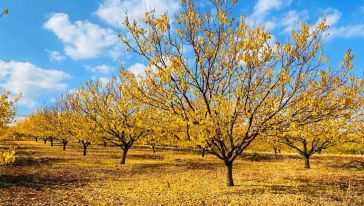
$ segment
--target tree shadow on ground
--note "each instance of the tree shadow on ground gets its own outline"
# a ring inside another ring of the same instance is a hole
[[[182,164],[183,167],[189,170],[214,170],[218,168],[223,167],[223,164],[221,163],[215,162],[217,163],[205,162],[186,162]]]
[[[40,190],[43,188],[53,188],[57,187],[70,185],[75,184],[86,183],[87,180],[80,178],[72,178],[65,176],[60,176],[36,174],[29,174],[25,175],[0,175],[0,189],[2,188],[21,187],[31,188],[33,189]]]
[[[329,164],[329,167],[342,169],[353,170],[364,171],[364,163],[363,161],[353,160],[354,161],[350,161],[345,163],[337,164],[339,163]]]
[[[274,162],[283,161],[284,158],[292,158],[292,157],[285,157],[284,155],[280,154],[264,154],[256,153],[255,155],[249,154],[245,154],[241,155],[241,157],[243,160],[247,160],[261,162]],[[293,155],[293,159],[299,159],[295,156],[294,157]]]
[[[66,161],[65,160],[61,158],[50,158],[46,157],[40,158],[33,158],[19,157],[21,158],[17,158],[13,164],[12,162],[12,166],[22,166],[20,167],[27,166],[36,166],[51,165],[55,163],[62,162]]]
[[[165,158],[161,155],[155,154],[129,154],[127,158],[141,160],[149,159],[150,160],[162,160]]]
[[[238,186],[242,186],[240,188],[234,191],[225,192],[228,194],[255,194],[253,195],[262,194],[271,194],[284,195],[288,194],[297,195],[309,195],[312,197],[318,197],[320,196],[326,191],[327,187],[326,185],[313,184],[301,185],[296,185],[274,184],[267,184],[263,183],[261,184],[257,183],[259,184],[249,184],[249,186],[245,186],[244,184],[240,185],[236,185]]]

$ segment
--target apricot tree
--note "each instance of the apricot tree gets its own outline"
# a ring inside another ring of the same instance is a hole
[[[237,2],[236,0],[218,1],[207,1],[202,9],[193,0],[182,0],[180,12],[175,15],[175,19],[170,19],[167,14],[156,17],[153,11],[146,13],[144,22],[140,23],[125,18],[124,25],[127,31],[126,35],[119,35],[120,40],[129,50],[143,58],[148,63],[145,78],[130,78],[131,83],[128,90],[136,100],[164,111],[166,115],[173,115],[198,133],[190,137],[192,142],[206,148],[206,151],[214,155],[223,161],[227,169],[227,186],[234,186],[232,170],[234,160],[260,135],[289,125],[289,121],[286,117],[287,110],[295,107],[302,102],[302,98],[310,99],[315,88],[311,88],[308,83],[317,81],[320,74],[328,60],[324,55],[322,48],[322,38],[327,26],[324,20],[313,27],[304,23],[298,31],[293,31],[290,40],[284,43],[277,43],[271,42],[271,35],[262,26],[252,27],[244,21],[244,17],[235,18],[233,10]],[[310,120],[312,116],[306,116]]]

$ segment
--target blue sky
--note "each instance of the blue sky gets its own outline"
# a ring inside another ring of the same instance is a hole
[[[143,72],[145,67],[140,60],[124,50],[117,39],[116,35],[124,30],[121,24],[126,9],[133,20],[142,18],[146,9],[156,9],[157,15],[165,12],[172,13],[178,10],[178,0],[72,0],[0,0],[0,9],[9,8],[9,14],[0,18],[0,90],[7,90],[14,94],[22,92],[22,98],[18,105],[18,119],[34,111],[39,107],[55,100],[60,94],[74,90],[87,79],[99,79],[104,80],[117,73],[120,64],[138,74]],[[241,0],[235,10],[238,15],[245,15],[251,24],[264,24],[268,30],[272,32],[274,39],[279,40],[286,38],[292,28],[296,28],[298,20],[315,24],[325,12],[330,26],[330,35],[325,44],[326,51],[334,65],[338,64],[347,48],[352,48],[355,55],[354,72],[362,76],[364,69],[364,10],[364,0],[250,0]]]

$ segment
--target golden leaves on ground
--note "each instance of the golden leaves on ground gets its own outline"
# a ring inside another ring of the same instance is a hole
[[[130,72],[123,69],[105,85],[98,81],[88,81],[75,92],[39,114],[43,123],[38,128],[46,127],[40,135],[57,137],[62,140],[71,138],[79,139],[85,147],[94,142],[107,141],[120,147],[122,151],[121,163],[125,165],[125,158],[130,147],[137,142],[150,144],[154,148],[156,144],[173,144],[182,147],[197,147],[219,158],[227,168],[228,186],[233,186],[232,169],[234,160],[240,156],[256,139],[262,137],[275,146],[280,143],[294,149],[306,159],[306,167],[309,167],[309,157],[318,152],[353,139],[362,139],[361,133],[364,115],[363,80],[351,73],[353,57],[350,48],[346,53],[340,67],[332,69],[327,65],[329,60],[326,56],[322,44],[328,28],[325,18],[315,26],[307,24],[301,24],[298,29],[292,31],[289,39],[282,42],[272,42],[271,34],[262,26],[251,26],[245,21],[245,17],[236,18],[232,11],[236,4],[236,0],[206,2],[206,8],[201,9],[201,4],[190,0],[180,0],[181,8],[173,20],[166,14],[156,17],[154,11],[146,12],[143,22],[132,21],[126,16],[124,23],[127,35],[119,35],[120,42],[130,51],[142,58],[147,66],[144,76],[137,77]]]

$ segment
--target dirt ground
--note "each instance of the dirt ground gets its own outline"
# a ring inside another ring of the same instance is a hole
[[[121,150],[116,147],[104,147],[100,145],[90,145],[87,156],[82,156],[82,149],[80,144],[72,142],[64,152],[58,143],[52,147],[41,142],[29,141],[17,141],[17,161],[11,166],[0,166],[0,205],[291,205],[364,205],[364,157],[354,156],[314,156],[311,162],[312,169],[308,170],[304,169],[303,160],[297,156],[289,155],[275,155],[259,154],[254,158],[248,154],[235,161],[233,172],[236,186],[231,188],[226,187],[225,168],[220,160],[211,155],[207,155],[203,158],[199,154],[185,151],[159,150],[154,155],[151,149],[132,148],[129,152],[126,165],[119,165]]]

